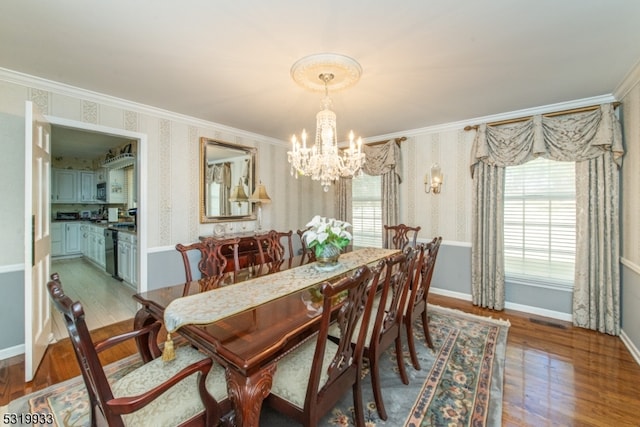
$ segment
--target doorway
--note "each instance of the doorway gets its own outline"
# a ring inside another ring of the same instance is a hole
[[[129,208],[136,208],[138,212],[144,212],[142,208],[145,204],[146,172],[146,135],[132,132],[52,117],[46,117],[52,125],[52,168],[74,169],[73,163],[96,164],[100,160],[116,154],[116,148],[131,143],[137,148],[133,165],[125,173],[129,178],[124,182],[129,186],[126,201],[119,201],[118,205],[103,201],[92,200],[88,203],[52,203],[52,220],[56,219],[56,213],[68,211],[90,216],[90,220],[99,221],[103,214],[106,221],[109,207],[116,207],[125,217],[120,220],[135,222],[135,228],[127,230],[129,234],[133,234],[137,242],[136,250],[131,251],[131,246],[124,249],[132,256],[127,264],[128,276],[126,281],[113,278],[96,260],[100,254],[89,257],[84,250],[79,254],[51,258],[51,272],[58,272],[65,290],[72,300],[80,300],[85,310],[87,323],[91,330],[134,317],[137,307],[131,296],[135,293],[146,290],[146,234],[144,228],[146,221],[136,215],[135,219],[126,218]],[[67,332],[60,319],[53,316],[52,335],[55,340],[67,337]],[[95,231],[99,226],[105,228],[109,225],[96,222],[91,230]],[[92,186],[97,187],[97,179]],[[84,227],[82,233],[87,233]]]

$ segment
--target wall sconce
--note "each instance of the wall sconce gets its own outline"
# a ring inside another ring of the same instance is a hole
[[[435,194],[439,194],[443,183],[443,175],[439,165],[435,163],[431,168],[430,175],[429,173],[425,174],[424,181],[425,189],[425,193],[433,192]]]
[[[252,195],[249,199],[250,202],[257,204],[258,209],[257,216],[257,229],[258,231],[262,230],[262,204],[267,204],[272,202],[266,191],[266,189],[261,180]]]

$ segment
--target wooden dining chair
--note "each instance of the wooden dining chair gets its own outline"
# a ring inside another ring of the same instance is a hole
[[[428,295],[439,248],[443,237],[436,237],[432,241],[425,245],[421,245],[418,258],[414,272],[410,294],[409,294],[403,316],[403,324],[405,325],[408,344],[411,360],[415,369],[421,369],[417,356],[415,346],[413,335],[413,326],[418,317],[421,317],[426,342],[429,348],[434,348],[428,325]]]
[[[100,416],[111,426],[207,425],[217,425],[230,419],[231,404],[227,394],[224,370],[204,354],[190,346],[176,347],[176,358],[170,362],[163,362],[157,343],[157,337],[161,324],[156,322],[143,328],[94,343],[85,321],[85,315],[81,302],[74,302],[64,293],[58,273],[53,273],[47,286],[53,305],[63,316],[85,385],[91,409],[91,426],[96,427]],[[129,339],[136,339],[141,357],[144,363],[121,378],[111,381],[107,377],[98,354]]]
[[[371,303],[368,283],[375,275],[368,267],[362,266],[353,275],[344,278],[334,284],[326,282],[322,284],[323,308],[320,321],[319,331],[284,356],[279,362],[274,377],[270,395],[264,401],[273,408],[289,416],[305,426],[315,426],[320,418],[333,407],[348,390],[352,388],[357,426],[364,426],[364,417],[361,387],[362,353],[365,335],[363,330],[355,339],[356,326],[361,318],[367,323],[366,316],[372,311],[366,307]],[[334,297],[347,293],[345,300],[341,304],[336,317],[343,339],[336,343],[328,339],[329,325],[333,318],[332,301]],[[355,346],[351,344],[352,340],[356,342]]]
[[[300,239],[302,251],[302,257],[301,264],[311,263],[316,261],[315,252],[314,250],[308,247],[304,238],[304,234],[310,227],[304,229],[300,229],[296,232]]]
[[[217,283],[214,279],[219,278],[230,269],[236,272],[240,269],[239,265],[238,250],[240,238],[231,238],[229,239],[208,239],[188,245],[177,244],[176,249],[181,255],[185,270],[185,278],[187,284],[193,280],[193,272],[196,271],[192,266],[191,261],[194,252],[199,254],[195,257],[198,259],[197,266],[197,270],[200,274],[200,278],[205,279],[213,279],[206,282],[213,284]],[[233,268],[228,266],[230,256],[233,261]]]
[[[274,231],[275,235],[273,236],[279,245],[284,251],[283,258],[292,258],[295,256],[293,248],[293,231],[289,230],[288,232],[284,232]]]
[[[398,249],[402,250],[407,246],[416,247],[418,234],[421,229],[420,226],[413,227],[402,224],[397,225],[384,225],[384,247],[390,249]]]
[[[366,336],[363,357],[369,360],[370,373],[373,392],[378,414],[383,421],[388,418],[382,395],[382,390],[380,378],[380,359],[382,355],[390,346],[395,344],[396,360],[401,380],[405,385],[409,383],[403,357],[401,336],[403,311],[409,286],[410,272],[416,260],[416,251],[408,247],[404,252],[394,255],[383,260],[383,278],[381,278],[381,288],[375,297],[372,306],[372,313],[366,328]]]
[[[275,230],[271,230],[264,234],[254,236],[255,241],[258,251],[254,264],[257,269],[254,273],[257,275],[272,273],[280,270],[282,264],[286,259],[291,260],[293,257],[292,231],[286,232],[279,232]]]

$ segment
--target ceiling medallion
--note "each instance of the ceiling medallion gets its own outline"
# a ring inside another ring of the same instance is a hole
[[[295,82],[304,88],[309,90],[321,92],[325,92],[325,83],[318,78],[322,74],[334,76],[330,84],[332,90],[337,91],[352,86],[359,80],[362,73],[362,69],[359,63],[353,59],[343,55],[331,53],[324,53],[306,56],[295,62],[291,68],[291,76]]]
[[[297,179],[299,175],[311,176],[312,180],[320,180],[325,193],[329,188],[332,182],[342,177],[351,177],[358,173],[362,173],[361,168],[365,161],[365,156],[362,152],[362,141],[359,137],[356,145],[352,130],[349,135],[349,147],[343,150],[339,149],[337,144],[336,115],[331,109],[332,103],[329,93],[329,85],[333,89],[343,89],[351,86],[358,81],[362,72],[361,66],[353,59],[342,55],[325,53],[307,56],[294,63],[291,69],[291,76],[298,84],[307,89],[315,91],[324,90],[325,95],[321,102],[322,110],[316,115],[316,135],[314,145],[308,149],[306,129],[302,131],[300,144],[295,134],[292,138],[292,150],[288,152],[288,160],[291,165],[291,174]]]

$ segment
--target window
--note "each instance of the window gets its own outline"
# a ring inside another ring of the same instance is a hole
[[[563,288],[572,288],[574,279],[575,244],[576,237],[575,222],[576,213],[575,202],[575,164],[571,162],[560,162],[539,158],[526,164],[506,168],[504,203],[504,239],[505,273],[507,280],[531,284],[545,285]]]
[[[363,173],[361,176],[352,178],[352,218],[353,245],[358,246],[382,247],[382,205],[381,176],[370,176]]]

